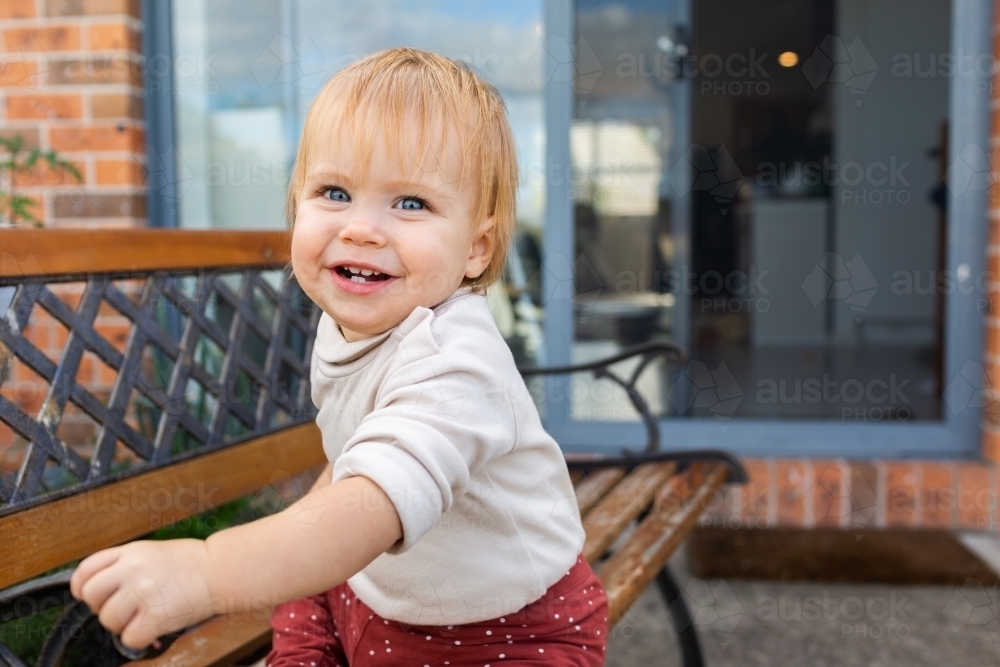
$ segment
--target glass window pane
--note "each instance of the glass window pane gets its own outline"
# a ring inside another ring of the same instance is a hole
[[[521,179],[518,195],[518,231],[505,284],[491,289],[490,300],[503,334],[521,364],[538,360],[542,346],[539,274],[545,189],[544,170],[545,135],[541,83],[542,0],[515,0],[499,3],[394,0],[360,3],[324,0],[174,0],[175,100],[178,150],[179,214],[181,227],[282,228],[285,190],[303,118],[317,91],[334,72],[373,52],[399,45],[431,50],[468,63],[499,90],[506,103],[517,146]]]
[[[814,419],[869,423],[941,419],[946,220],[946,189],[951,2],[918,0],[904,13],[890,0],[748,0],[692,0],[690,22],[671,23],[668,3],[581,0],[577,6],[577,71],[596,58],[601,77],[578,88],[572,139],[577,240],[574,360],[592,359],[642,341],[663,338],[686,345],[693,361],[681,371],[649,370],[655,387],[648,395],[661,415],[713,418]],[[573,406],[578,419],[628,419],[628,411],[608,409],[603,417],[583,401]],[[615,407],[624,395],[603,402]]]

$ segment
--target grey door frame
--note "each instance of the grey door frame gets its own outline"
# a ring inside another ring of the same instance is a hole
[[[941,422],[899,423],[848,423],[828,421],[672,418],[661,420],[663,447],[674,449],[721,447],[742,455],[977,459],[980,455],[981,393],[974,393],[982,379],[983,312],[988,295],[976,292],[975,278],[985,275],[986,191],[951,183],[948,205],[948,243],[947,270],[959,278],[957,290],[946,296],[945,331],[945,378],[947,385],[944,418]],[[573,227],[570,179],[548,178],[547,182],[542,286],[545,309],[545,364],[569,364],[573,337],[572,290]],[[545,0],[544,9],[546,61],[544,99],[549,174],[565,173],[570,163],[569,132],[573,117],[573,78],[560,63],[571,62],[576,7],[572,0]],[[568,451],[616,452],[621,446],[640,447],[644,441],[644,430],[640,423],[570,421],[564,379],[548,378],[546,387],[545,426]],[[988,153],[990,78],[977,67],[971,76],[954,76],[950,81],[949,109],[951,122],[948,163],[956,165],[967,146]],[[152,157],[173,156],[175,144],[171,79],[146,72],[147,147]],[[992,54],[992,0],[952,0],[952,45],[959,45],[964,53]],[[146,62],[157,56],[172,56],[170,0],[143,0]],[[176,227],[176,197],[168,182],[166,187],[148,190],[150,226]],[[687,0],[678,0],[676,12],[687,12]],[[688,251],[686,235],[678,245]]]
[[[941,422],[854,423],[829,421],[672,418],[660,420],[662,449],[722,448],[747,456],[779,456],[979,459],[982,413],[982,378],[983,311],[988,295],[976,292],[975,279],[985,275],[986,191],[950,182],[948,202],[948,249],[946,270],[957,277],[957,289],[945,297],[945,402]],[[545,311],[545,364],[570,364],[573,340],[572,263],[574,249],[571,188],[566,179],[547,179],[542,286]],[[544,12],[547,50],[544,97],[548,164],[556,166],[549,173],[560,174],[558,167],[570,165],[570,129],[573,118],[573,79],[560,64],[572,57],[571,45],[575,44],[575,4],[570,0],[546,0]],[[642,447],[646,433],[639,422],[571,421],[566,378],[548,378],[546,385],[545,427],[569,452],[617,453],[622,446]],[[990,78],[975,66],[972,75],[951,77],[949,95],[950,135],[948,165],[956,164],[963,150],[981,150],[988,154]],[[952,48],[975,54],[992,54],[992,0],[952,0]],[[680,1],[676,11],[687,11],[687,0]],[[687,249],[687,231],[678,246]]]

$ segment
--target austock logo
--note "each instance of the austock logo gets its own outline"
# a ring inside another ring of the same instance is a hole
[[[878,508],[878,499],[876,493],[862,472],[856,468],[852,471],[846,485],[842,483],[842,475],[832,469],[827,469],[815,480],[813,492],[809,494],[815,499],[814,519],[817,524],[826,524],[830,520],[839,524],[839,518],[843,514],[849,527],[854,528],[865,528],[875,521]]]
[[[249,506],[259,518],[282,511],[301,499],[306,498],[311,487],[306,486],[301,475],[293,475],[286,471],[278,469],[273,471],[266,485],[262,487],[250,498]],[[326,508],[325,501],[321,501],[314,495],[311,500],[305,500],[302,505],[295,514],[295,519],[301,523],[312,526],[316,525]]]
[[[289,82],[300,82],[306,79],[315,79],[317,83],[326,74],[328,69],[323,58],[322,53],[307,36],[295,44],[288,36],[279,34],[274,36],[269,44],[254,61],[251,66],[251,73],[262,88],[268,88],[276,83]]]
[[[0,80],[4,85],[35,90],[41,90],[42,86],[41,82],[45,74],[51,70],[48,60],[43,57],[34,60],[31,56],[45,51],[34,38],[30,38],[16,45],[16,51],[8,48],[8,52],[0,56]]]
[[[682,597],[691,613],[693,624],[696,628],[710,631],[720,642],[721,648],[726,648],[744,614],[744,609],[724,579],[713,583],[691,577],[682,592]]]
[[[945,181],[952,196],[958,197],[970,192],[985,192],[992,201],[997,199],[997,179],[994,173],[995,163],[981,146],[971,143],[967,143],[954,161],[949,165],[945,175]]]
[[[851,260],[845,261],[839,254],[827,252],[801,286],[814,307],[828,299],[844,301],[855,314],[855,322],[860,322],[863,314],[878,290],[878,283],[868,266],[857,252]]]
[[[668,399],[678,413],[683,414],[692,409],[707,409],[719,420],[728,420],[735,412],[744,395],[744,393],[725,363],[721,362],[716,370],[710,370],[704,362],[693,361],[684,370],[668,392]]]
[[[862,96],[872,83],[878,72],[878,67],[874,59],[860,38],[856,37],[850,44],[846,44],[840,37],[828,35],[803,64],[802,71],[811,85],[815,89],[826,83],[843,83],[856,96],[855,105],[862,106]]]
[[[968,408],[986,408],[993,416],[997,416],[997,403],[992,399],[994,391],[989,376],[981,363],[969,360],[964,365],[957,375],[945,386],[944,399],[951,412],[956,415]]]
[[[572,82],[577,92],[588,92],[595,86],[603,71],[603,67],[593,50],[584,38],[580,37],[572,47],[565,38],[551,34],[546,40],[541,50],[528,61],[529,75],[539,90],[551,82],[559,83]]]
[[[194,178],[193,174],[181,157],[176,147],[172,146],[161,152],[155,146],[146,144],[138,151],[132,155],[131,163],[123,165],[116,176],[120,184],[127,185],[132,182],[130,171],[134,165],[141,165],[142,174],[140,186],[150,192],[155,192],[176,202],[186,193]]]
[[[989,589],[979,581],[970,577],[965,582],[961,588],[957,590],[944,608],[943,613],[953,631],[957,632],[969,626],[980,627],[994,636],[998,636],[998,587],[996,581]]]
[[[706,191],[712,196],[720,207],[721,212],[725,214],[741,184],[743,176],[732,156],[724,145],[713,151],[700,144],[692,144],[681,159],[670,170],[667,175],[671,185],[678,194],[683,196],[692,191]]]

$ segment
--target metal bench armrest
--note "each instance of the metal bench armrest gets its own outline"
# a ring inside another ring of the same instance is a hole
[[[642,418],[647,431],[647,444],[644,452],[651,453],[659,451],[660,435],[657,420],[650,410],[648,404],[635,387],[638,378],[651,362],[658,357],[668,357],[674,367],[682,366],[687,358],[687,353],[680,346],[664,341],[649,341],[625,349],[614,355],[593,362],[563,366],[518,368],[522,377],[563,374],[590,371],[596,379],[606,378],[616,383],[624,389],[633,405]],[[611,371],[609,366],[624,360],[641,355],[641,360],[627,380]],[[632,454],[631,450],[625,449],[626,454]]]

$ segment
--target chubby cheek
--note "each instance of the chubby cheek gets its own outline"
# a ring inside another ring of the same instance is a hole
[[[415,286],[420,288],[424,291],[435,292],[450,288],[455,281],[455,274],[459,270],[458,259],[454,245],[441,238],[437,238],[431,235],[426,235],[413,238],[408,244],[409,261],[403,260],[412,279],[417,278]]]
[[[316,233],[315,229],[304,220],[297,219],[292,233],[291,246],[291,257],[293,270],[300,283],[306,283],[318,279],[321,268],[320,260],[325,244],[320,234]]]

